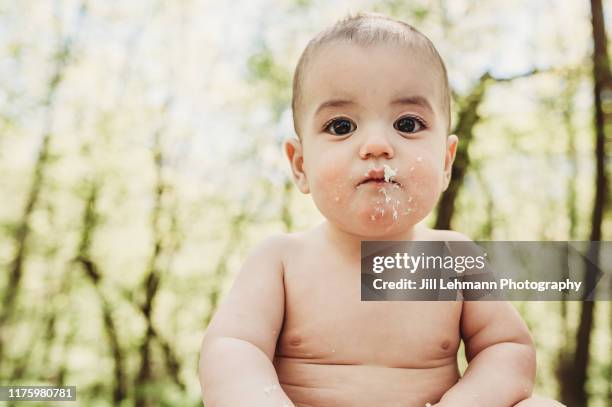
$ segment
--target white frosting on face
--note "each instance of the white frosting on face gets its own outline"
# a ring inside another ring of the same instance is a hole
[[[389,182],[391,181],[393,177],[397,175],[397,169],[393,169],[386,164],[384,164],[384,176],[385,182]]]
[[[385,201],[386,203],[390,202],[392,198],[388,195],[386,190],[384,188],[380,188],[379,191],[379,192],[385,196]]]

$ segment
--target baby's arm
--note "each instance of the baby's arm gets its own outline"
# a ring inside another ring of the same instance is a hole
[[[216,313],[205,333],[200,356],[199,373],[204,403],[207,407],[242,406],[293,406],[280,387],[277,375],[272,363],[278,336],[283,322],[284,303],[283,267],[280,254],[283,250],[283,237],[274,237],[263,242],[251,255],[244,265],[227,297]]]
[[[462,336],[464,341],[468,366],[464,375],[457,384],[447,391],[436,406],[449,406],[456,407],[463,406],[510,407],[531,395],[535,374],[535,351],[531,337],[525,324],[510,303],[501,301],[465,301],[463,305],[461,324]]]

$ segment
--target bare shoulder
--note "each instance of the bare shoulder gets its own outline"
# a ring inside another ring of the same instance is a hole
[[[234,279],[234,283],[217,310],[206,331],[206,336],[210,339],[217,337],[230,337],[248,342],[260,348],[271,359],[274,353],[275,344],[283,322],[285,296],[283,279],[284,273],[284,259],[292,240],[290,235],[276,234],[263,239],[251,250],[242,267]]]
[[[439,240],[452,241],[471,241],[473,240],[466,235],[462,233],[456,231],[448,230],[433,230],[440,236]]]
[[[262,273],[280,276],[282,280],[293,265],[307,253],[312,253],[321,240],[319,235],[316,230],[310,229],[311,230],[288,233],[277,233],[267,237],[254,246],[245,260],[244,272],[254,273],[261,275]],[[257,267],[260,265],[266,265],[263,267]]]
[[[441,230],[431,229],[424,226],[420,226],[416,231],[417,240],[432,241],[473,241],[469,237],[462,233],[456,231],[448,230]]]
[[[283,261],[283,255],[290,246],[291,244],[291,235],[282,233],[277,234],[274,234],[267,237],[258,243],[251,251],[251,256],[263,255],[274,261]]]
[[[283,263],[294,254],[296,250],[299,250],[305,246],[313,238],[312,231],[307,231],[303,232],[283,233],[277,233],[266,238],[253,248],[253,254],[267,254],[270,258]]]

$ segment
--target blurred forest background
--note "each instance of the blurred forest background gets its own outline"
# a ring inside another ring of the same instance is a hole
[[[206,325],[249,250],[266,235],[281,231],[304,230],[322,219],[311,202],[293,187],[281,148],[282,139],[293,134],[290,110],[291,75],[302,48],[315,33],[349,12],[376,11],[398,17],[416,26],[433,40],[447,64],[454,93],[453,124],[461,142],[451,189],[443,196],[438,211],[425,221],[431,226],[458,230],[477,240],[612,240],[609,179],[612,123],[612,81],[609,64],[610,46],[603,28],[612,28],[612,2],[597,0],[413,0],[409,1],[239,0],[22,1],[0,0],[0,384],[77,385],[79,405],[96,406],[201,405],[197,366],[200,343]],[[576,406],[609,406],[612,395],[612,303],[602,302],[524,302],[515,304],[533,331],[538,350],[537,392]]]

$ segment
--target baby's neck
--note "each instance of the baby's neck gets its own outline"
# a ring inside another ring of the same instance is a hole
[[[415,235],[415,231],[419,226],[417,225],[402,233],[397,235],[388,235],[380,237],[362,236],[351,233],[341,229],[326,220],[321,225],[324,233],[335,248],[338,251],[349,258],[360,259],[361,241],[384,240],[414,240]]]

